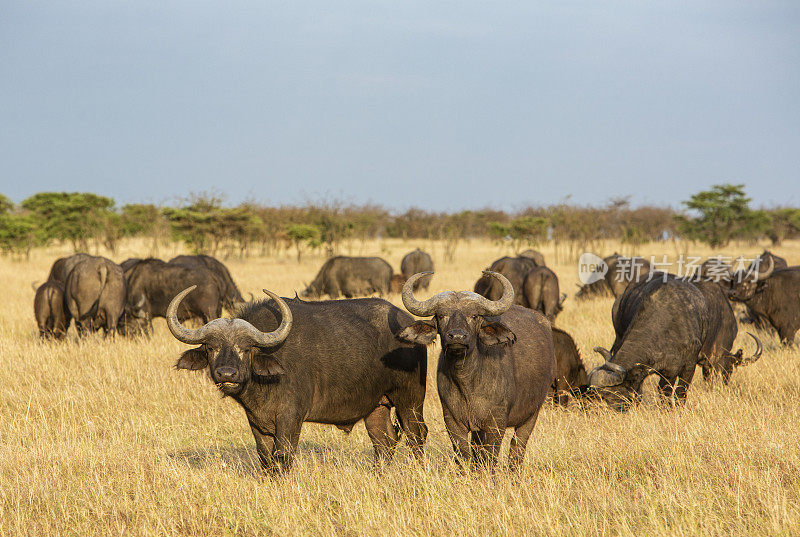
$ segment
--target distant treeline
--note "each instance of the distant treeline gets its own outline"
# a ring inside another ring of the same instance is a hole
[[[696,194],[683,204],[683,210],[651,206],[631,207],[627,199],[615,199],[602,206],[553,205],[510,211],[487,209],[447,213],[410,209],[399,214],[377,205],[352,205],[341,203],[310,203],[300,206],[269,207],[254,203],[226,206],[218,195],[196,194],[175,206],[159,206],[151,204],[127,204],[120,207],[110,198],[89,193],[46,192],[35,194],[16,205],[0,193],[0,250],[6,254],[27,255],[32,248],[56,242],[70,244],[77,252],[101,245],[114,253],[120,239],[127,237],[151,238],[154,248],[169,241],[183,241],[191,251],[214,254],[261,255],[291,249],[299,256],[306,250],[322,249],[330,255],[339,252],[343,245],[352,246],[353,242],[385,237],[444,241],[446,255],[450,256],[461,239],[480,238],[510,241],[518,249],[549,242],[575,252],[603,241],[614,240],[635,246],[658,240],[686,239],[720,247],[734,240],[751,242],[766,239],[778,244],[785,239],[800,237],[800,209],[788,207],[765,209],[751,209],[742,185],[725,184]]]

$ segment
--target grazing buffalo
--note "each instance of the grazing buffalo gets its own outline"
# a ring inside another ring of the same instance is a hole
[[[729,295],[730,299],[744,303],[755,319],[762,319],[774,327],[784,345],[792,345],[795,335],[800,326],[800,267],[792,267],[781,269],[776,269],[770,264],[767,269],[756,272],[752,277],[734,278]]]
[[[546,266],[543,254],[535,250],[531,249],[527,249],[519,253],[517,257],[523,257],[531,259],[534,261],[536,265],[542,267]]]
[[[231,397],[243,407],[252,431],[263,468],[271,473],[289,470],[297,447],[303,422],[331,424],[347,430],[363,418],[375,451],[376,463],[388,462],[400,438],[390,417],[391,406],[395,406],[397,419],[415,456],[421,460],[427,430],[423,418],[426,377],[426,348],[421,345],[409,346],[398,341],[396,335],[414,321],[412,317],[383,299],[371,298],[340,301],[309,302],[281,298],[265,290],[273,301],[261,301],[245,305],[234,319],[217,319],[196,330],[182,327],[176,313],[183,298],[192,291],[193,287],[180,292],[168,306],[167,320],[170,331],[181,342],[200,346],[183,352],[175,368],[194,370],[208,369],[211,378],[225,396]]]
[[[64,301],[64,286],[56,280],[48,280],[36,289],[34,301],[34,312],[40,337],[47,338],[61,339],[65,337],[71,318]]]
[[[115,334],[118,322],[124,311],[126,300],[126,284],[122,269],[111,260],[101,257],[90,256],[77,263],[68,274],[64,290],[65,303],[70,315],[74,319],[79,335],[83,335],[88,331],[96,331],[102,327],[106,336]]]
[[[439,334],[442,350],[439,357],[437,375],[438,390],[443,409],[445,425],[459,461],[469,461],[472,466],[495,466],[506,427],[514,428],[509,455],[509,468],[516,469],[522,463],[527,442],[534,428],[538,414],[555,377],[556,367],[550,325],[541,313],[514,305],[514,291],[510,282],[500,274],[488,272],[502,284],[504,291],[499,300],[493,301],[471,292],[442,292],[422,303],[413,297],[413,284],[422,274],[413,275],[405,284],[402,297],[406,309],[414,315],[434,318],[415,322],[401,332],[399,337],[413,343],[431,344]]]
[[[341,295],[348,298],[376,293],[382,296],[388,294],[390,290],[393,273],[392,267],[384,260],[378,257],[355,257],[337,256],[326,261],[315,278],[302,294],[302,296],[317,298],[327,294],[332,298],[337,298]]]
[[[240,291],[233,280],[230,272],[224,264],[212,256],[202,255],[180,255],[170,260],[168,264],[173,264],[191,268],[205,268],[216,274],[223,284],[223,306],[230,311],[234,308],[243,305],[245,301]]]
[[[640,282],[648,279],[651,271],[651,265],[645,258],[639,257],[631,257],[619,256],[609,263],[609,268],[606,274],[606,280],[611,291],[615,297],[621,296],[625,291],[631,282]]]
[[[525,300],[523,290],[523,284],[528,273],[537,267],[536,262],[528,257],[503,257],[493,262],[488,271],[498,273],[504,276],[511,284],[514,290],[515,304],[525,307]],[[495,279],[489,276],[485,272],[477,281],[474,287],[474,292],[490,300],[496,301],[503,295],[504,291],[502,285]]]
[[[580,300],[603,296],[609,296],[619,297],[633,280],[637,282],[648,279],[651,270],[650,263],[642,257],[626,257],[616,253],[604,259],[607,269],[603,279],[582,286],[576,295]]]
[[[70,256],[57,259],[53,264],[47,279],[49,280],[56,281],[64,285],[66,284],[67,277],[74,267],[80,262],[93,257],[89,254],[83,253],[77,253]]]
[[[593,298],[614,296],[606,279],[607,272],[601,278],[598,274],[598,278],[591,282],[583,285],[579,285],[579,289],[575,296],[577,300],[585,300]],[[610,267],[615,260],[620,257],[618,253],[615,253],[603,259],[606,267]]]
[[[588,379],[594,393],[601,396],[613,409],[623,410],[640,398],[642,382],[651,374],[658,374],[660,391],[667,397],[674,396],[676,403],[683,403],[697,365],[703,358],[702,351],[712,347],[716,334],[712,332],[707,302],[700,290],[688,281],[669,277],[666,282],[660,277],[630,285],[616,301],[612,309],[612,316],[616,337],[611,352],[598,346],[594,350],[604,357],[605,363],[589,372]]]
[[[413,251],[405,255],[402,260],[400,265],[402,275],[405,280],[409,279],[414,274],[425,272],[433,272],[434,268],[433,262],[431,256],[418,248]],[[430,284],[431,279],[430,275],[417,280],[415,291],[421,288],[427,290]]]
[[[732,308],[724,290],[716,283],[709,281],[698,281],[693,283],[701,292],[706,300],[709,316],[709,328],[715,335],[709,342],[710,346],[703,349],[701,364],[705,381],[713,380],[714,376],[720,376],[727,385],[735,367],[753,363],[760,358],[763,348],[759,339],[752,334],[748,334],[756,341],[756,350],[753,356],[745,357],[741,348],[733,354],[732,347],[738,333],[738,326]]]
[[[557,315],[563,308],[563,302],[566,298],[566,294],[560,295],[558,279],[555,273],[548,268],[543,266],[534,268],[525,277],[522,290],[523,294],[523,305],[531,309],[535,309],[543,313],[548,319],[552,323]]]
[[[165,317],[171,299],[182,290],[193,285],[197,285],[197,291],[183,303],[178,311],[178,316],[182,321],[192,318],[199,318],[205,323],[221,316],[224,283],[212,272],[204,268],[192,268],[166,263],[162,260],[150,258],[141,261],[132,267],[126,274],[128,290],[128,298],[124,314],[120,323],[120,331],[127,335],[134,335],[140,333],[150,333],[152,329],[152,318]]]
[[[128,258],[119,264],[122,269],[124,273],[127,273],[131,268],[143,260],[140,258]]]
[[[571,396],[577,395],[581,386],[588,385],[587,374],[578,349],[573,338],[567,332],[552,326],[554,350],[556,362],[556,372],[550,393],[553,397],[553,401],[563,406],[567,405]]]

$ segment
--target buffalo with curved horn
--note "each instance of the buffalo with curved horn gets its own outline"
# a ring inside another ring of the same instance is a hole
[[[738,325],[731,305],[722,286],[713,281],[701,281],[692,282],[705,297],[709,316],[708,325],[711,332],[716,334],[702,350],[703,358],[700,363],[703,370],[703,377],[707,382],[720,376],[724,384],[728,384],[731,376],[736,367],[751,364],[758,360],[763,348],[760,341],[756,336],[749,334],[755,341],[757,348],[755,354],[749,357],[744,357],[741,348],[735,354],[731,350],[738,333]]]
[[[652,374],[658,375],[660,392],[678,404],[683,403],[697,365],[712,355],[719,327],[718,318],[710,308],[702,292],[690,282],[669,275],[665,280],[661,278],[630,284],[611,309],[616,339],[610,351],[598,346],[594,350],[604,358],[604,363],[591,371],[588,376],[591,392],[598,395],[616,410],[624,410],[640,399],[643,380]]]
[[[409,346],[398,341],[395,334],[413,322],[413,317],[382,299],[370,299],[312,302],[281,298],[269,291],[263,290],[272,299],[245,304],[234,318],[211,320],[198,329],[185,328],[179,321],[178,310],[182,300],[193,290],[193,286],[179,293],[170,303],[166,316],[169,330],[178,341],[199,346],[183,353],[175,365],[177,369],[208,370],[212,380],[224,394],[236,400],[245,410],[263,468],[270,473],[285,471],[291,466],[304,422],[326,423],[349,431],[360,419],[364,421],[375,450],[376,462],[383,463],[390,459],[399,440],[398,432],[391,420],[391,408],[395,407],[397,419],[415,456],[421,459],[427,430],[423,418],[426,371],[426,349],[420,345]]]
[[[795,335],[800,328],[800,302],[797,297],[800,296],[800,267],[794,266],[778,269],[772,256],[768,257],[770,263],[769,268],[763,271],[759,270],[753,273],[755,277],[747,276],[733,279],[728,297],[732,300],[744,303],[752,317],[760,324],[766,327],[772,327],[777,331],[782,343],[786,345],[793,345]]]
[[[417,300],[413,293],[415,281],[432,273],[417,273],[404,284],[402,299],[407,310],[416,315],[433,319],[418,321],[401,332],[399,338],[409,342],[431,344],[439,335],[442,347],[438,362],[437,381],[446,427],[459,461],[474,465],[496,466],[502,439],[507,426],[515,429],[509,454],[509,468],[516,469],[522,463],[527,442],[533,430],[541,406],[554,379],[556,368],[550,324],[540,312],[514,305],[514,289],[508,279],[496,272],[484,271],[484,275],[493,278],[504,288],[499,300],[490,300],[473,292],[444,291],[424,301]]]

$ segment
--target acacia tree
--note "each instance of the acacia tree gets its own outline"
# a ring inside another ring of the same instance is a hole
[[[771,210],[766,213],[770,221],[770,228],[767,232],[767,234],[774,245],[780,245],[783,240],[800,236],[800,209],[784,207]]]
[[[751,199],[746,196],[743,185],[722,184],[713,186],[710,190],[698,192],[682,203],[686,208],[696,212],[697,216],[676,215],[679,231],[689,238],[707,243],[711,247],[723,247],[736,238],[756,238],[769,229],[769,221],[762,211],[752,211],[749,206]]]
[[[112,228],[117,224],[117,215],[113,211],[114,199],[89,193],[45,192],[33,195],[22,202],[20,206],[34,217],[46,239],[69,241],[75,251],[88,250],[89,239],[102,240],[113,250],[115,242],[115,233]]]
[[[292,224],[288,226],[287,235],[294,245],[297,251],[297,258],[298,264],[301,260],[301,256],[304,246],[308,246],[312,248],[316,248],[320,245],[321,235],[320,230],[315,226],[307,224]]]
[[[8,214],[14,208],[14,204],[9,198],[2,194],[0,194],[0,216]]]
[[[23,254],[28,258],[32,247],[44,245],[44,239],[34,217],[26,212],[15,211],[15,207],[12,201],[0,193],[0,251],[7,254]]]

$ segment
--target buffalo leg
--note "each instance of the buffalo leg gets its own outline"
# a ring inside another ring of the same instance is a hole
[[[676,379],[669,379],[665,377],[660,377],[658,384],[658,388],[663,397],[667,399],[668,401],[671,400],[674,394]]]
[[[781,327],[778,331],[781,342],[784,346],[793,346],[795,334],[798,328],[794,327]]]
[[[251,429],[255,439],[257,451],[262,468],[267,474],[274,474],[278,473],[279,469],[273,455],[274,445],[274,437],[263,433],[255,426],[251,423]]]
[[[114,338],[116,335],[116,324],[113,320],[114,316],[109,314],[108,312],[105,312],[103,316],[104,318],[104,337],[110,337]]]
[[[280,467],[280,472],[285,472],[290,469],[294,461],[294,457],[299,441],[302,423],[302,419],[297,418],[292,415],[280,416],[276,424],[275,444],[273,451],[273,456]]]
[[[406,435],[408,444],[413,454],[419,461],[423,461],[424,451],[424,446],[428,430],[423,418],[422,407],[398,405],[395,409],[403,431]]]
[[[364,419],[367,432],[373,444],[375,452],[375,462],[376,466],[380,466],[389,462],[393,455],[399,438],[391,421],[391,410],[389,406],[383,405],[379,405]]]
[[[471,462],[472,456],[470,444],[470,433],[467,427],[458,422],[448,410],[444,410],[444,418],[446,429],[450,438],[455,454],[455,461],[464,469],[467,464]]]
[[[499,427],[492,425],[486,430],[473,432],[473,468],[492,469],[496,467],[502,443],[504,428]]]
[[[708,359],[705,359],[698,364],[701,365],[703,378],[706,382],[712,382],[713,380],[714,370]]]
[[[532,433],[538,418],[538,409],[527,421],[515,429],[511,440],[509,452],[509,459],[508,466],[510,471],[516,471],[520,468],[524,458],[528,441]]]
[[[684,404],[686,399],[689,386],[690,385],[695,372],[695,366],[691,365],[683,370],[676,380],[673,392],[675,397],[675,405]]]

